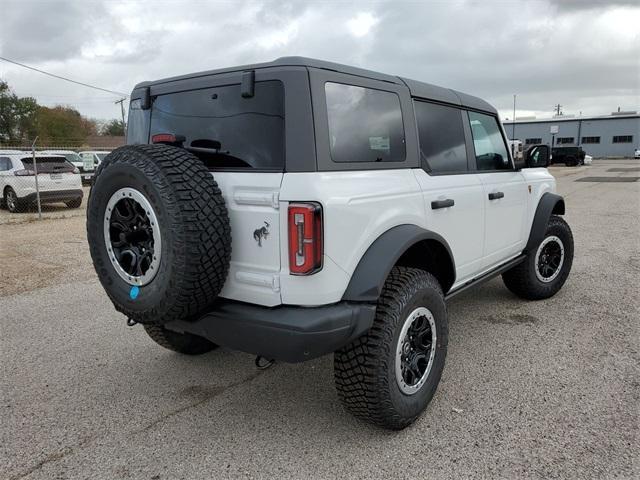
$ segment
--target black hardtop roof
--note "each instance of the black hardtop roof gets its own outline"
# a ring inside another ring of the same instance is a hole
[[[151,81],[142,82],[136,85],[134,89],[163,84],[186,79],[208,76],[217,74],[284,66],[296,66],[321,69],[378,80],[395,84],[403,84],[407,86],[412,96],[423,98],[489,112],[497,114],[496,109],[487,102],[479,98],[455,90],[401,77],[386,74],[356,67],[310,58],[296,56],[281,57],[273,61],[211,70]]]

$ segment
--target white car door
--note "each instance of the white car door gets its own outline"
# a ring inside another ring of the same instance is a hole
[[[467,114],[458,108],[415,100],[414,105],[418,129],[423,169],[413,170],[422,190],[425,203],[427,228],[442,236],[450,246],[455,261],[456,277],[454,287],[469,280],[478,274],[482,268],[484,236],[483,193],[483,186],[477,174],[469,166],[470,157],[466,146],[463,122]]]
[[[525,232],[528,187],[522,174],[515,169],[507,150],[506,143],[497,118],[491,115],[469,111],[468,115],[473,141],[477,172],[483,187],[483,200],[485,216],[483,266],[487,268],[502,263],[520,253],[526,241]]]

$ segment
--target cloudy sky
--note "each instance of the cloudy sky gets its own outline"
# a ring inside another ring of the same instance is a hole
[[[636,0],[545,0],[355,1],[213,1],[174,2],[159,0],[115,1],[70,0],[64,1],[1,0],[0,31],[0,56],[63,76],[117,91],[129,92],[136,82],[215,68],[268,60],[287,55],[309,56],[404,76],[458,89],[487,99],[499,109],[503,117],[511,117],[513,93],[518,95],[517,115],[551,116],[553,104],[562,103],[565,114],[607,114],[619,107],[624,110],[640,110],[640,3]],[[66,104],[74,106],[85,115],[102,119],[119,117],[116,96],[74,85],[0,61],[0,78],[6,79],[18,94],[34,96],[44,105]]]

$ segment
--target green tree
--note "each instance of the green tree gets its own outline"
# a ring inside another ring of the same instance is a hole
[[[36,120],[38,108],[36,100],[31,97],[25,97],[21,98],[16,95],[5,81],[0,80],[0,141],[5,143],[16,144],[24,143],[35,137],[36,133]]]
[[[96,125],[94,121],[84,118],[78,111],[73,108],[65,106],[46,107],[40,106],[37,112],[37,130],[39,137],[39,144],[78,145],[83,144],[88,136],[96,133]]]
[[[102,127],[101,131],[101,135],[108,136],[125,136],[125,124],[120,120],[113,119],[108,122]]]

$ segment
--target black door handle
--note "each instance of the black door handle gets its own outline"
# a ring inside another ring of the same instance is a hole
[[[437,209],[446,208],[454,206],[454,202],[455,203],[453,199],[447,199],[443,200],[431,201],[431,208],[433,209]]]
[[[499,199],[504,197],[504,193],[502,192],[491,192],[493,193],[489,193],[488,196],[489,200],[494,200]]]

